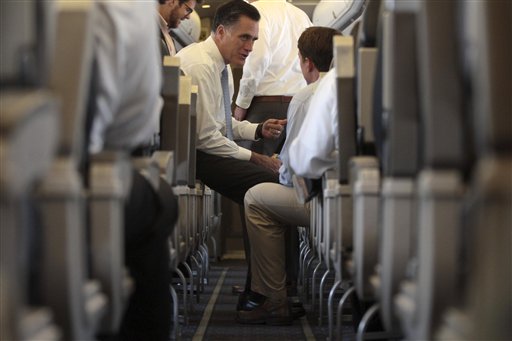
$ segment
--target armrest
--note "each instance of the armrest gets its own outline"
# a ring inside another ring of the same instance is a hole
[[[160,175],[170,184],[172,184],[174,173],[174,155],[173,151],[156,151],[152,156],[152,160],[158,164]]]
[[[90,227],[91,237],[90,241],[92,277],[99,280],[104,291],[108,298],[108,312],[103,320],[100,328],[100,332],[115,332],[119,327],[126,304],[126,300],[133,288],[132,280],[126,276],[124,256],[124,202],[130,191],[131,183],[131,164],[126,153],[107,151],[95,155],[91,158],[90,173]]]
[[[138,157],[136,158],[132,158],[132,163],[133,167],[141,173],[151,184],[155,191],[159,188],[160,176],[160,169],[158,164],[153,158],[143,157]]]
[[[322,186],[322,179],[314,179],[304,178],[294,174],[292,177],[292,180],[298,202],[304,204],[308,202],[320,193]]]

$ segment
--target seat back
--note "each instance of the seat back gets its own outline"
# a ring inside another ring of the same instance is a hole
[[[352,233],[352,201],[349,183],[349,162],[350,158],[356,155],[356,122],[355,99],[355,75],[354,52],[354,37],[350,36],[335,36],[333,44],[334,51],[333,55],[336,72],[337,92],[338,127],[338,144],[337,177],[338,183],[336,191],[336,203],[333,208],[337,215],[336,219],[337,225],[332,234],[331,238],[335,245],[334,256],[335,267],[337,275],[337,279],[341,279],[341,272],[343,259],[342,254],[352,249],[352,244],[353,240]]]
[[[373,131],[373,91],[375,84],[378,51],[377,46],[377,24],[379,16],[380,0],[370,0],[367,4],[357,36],[356,47],[356,52],[357,116],[357,156],[350,159],[350,183],[353,196],[353,249],[354,283],[359,299],[368,301],[374,299],[374,293],[370,284],[370,278],[377,262],[378,248],[378,229],[380,185],[380,176],[378,159],[371,155],[375,155],[375,137]]]
[[[163,78],[162,97],[164,101],[161,117],[160,126],[160,149],[164,151],[173,151],[172,169],[174,170],[173,174],[169,174],[170,178],[170,183],[175,186],[176,182],[176,169],[177,163],[176,159],[178,142],[178,103],[180,84],[180,58],[165,56],[163,62]]]
[[[173,233],[173,244],[177,249],[178,263],[184,261],[187,257],[189,253],[190,241],[192,234],[192,226],[195,219],[194,214],[194,199],[188,186],[188,181],[190,162],[190,123],[191,85],[191,78],[187,76],[180,76],[177,121],[178,131],[175,157],[177,166],[176,171],[176,187],[174,187],[174,193],[178,196],[179,204],[179,214],[178,221]]]
[[[30,302],[29,275],[38,264],[35,249],[41,248],[41,241],[38,237],[37,227],[27,222],[27,211],[23,209],[32,192],[33,184],[46,173],[57,150],[58,130],[58,107],[56,98],[49,92],[42,89],[29,88],[22,90],[4,90],[0,96],[1,103],[0,140],[2,151],[0,155],[0,209],[2,236],[0,240],[0,279],[1,283],[0,302],[1,340],[26,339],[39,339],[44,338],[56,340],[60,337],[60,330],[54,325],[51,310],[46,307],[34,306],[35,302]],[[34,221],[37,225],[37,216]]]
[[[99,281],[87,280],[85,198],[83,182],[78,170],[84,149],[85,113],[89,87],[92,61],[92,22],[95,6],[92,2],[58,2],[57,32],[52,71],[50,81],[51,87],[61,98],[62,112],[60,126],[59,157],[53,164],[51,170],[42,183],[39,193],[42,216],[44,249],[42,257],[42,300],[54,309],[56,322],[62,327],[64,339],[91,339],[96,331],[99,320],[106,308],[106,297],[101,293]]]
[[[455,2],[419,2],[419,8],[417,24],[417,54],[419,71],[420,109],[421,121],[420,162],[421,170],[417,179],[417,214],[412,233],[418,237],[412,241],[417,251],[412,264],[416,265],[409,277],[415,279],[416,296],[414,300],[415,311],[411,312],[410,305],[401,307],[403,330],[410,339],[431,339],[433,331],[439,323],[441,313],[455,296],[456,248],[459,243],[457,235],[463,186],[462,182],[464,159],[467,154],[464,146],[464,122],[462,100],[462,79],[459,66],[456,25],[457,19]],[[403,293],[411,290],[405,289]]]
[[[380,286],[377,290],[381,307],[380,314],[386,330],[391,331],[400,329],[394,310],[393,299],[399,288],[399,284],[405,273],[407,263],[412,252],[412,232],[414,181],[418,166],[418,124],[419,126],[417,71],[415,41],[416,21],[415,7],[409,2],[390,1],[383,4],[386,6],[381,18],[382,22],[382,52],[381,69],[376,72],[382,72],[382,112],[375,117],[383,130],[379,134],[382,138],[382,165],[384,178],[382,182],[380,244],[379,258],[380,266]],[[379,104],[373,109],[379,111]]]
[[[470,190],[467,195],[462,228],[464,239],[460,267],[468,270],[458,278],[457,294],[460,300],[456,306],[458,310],[450,310],[443,321],[444,325],[436,336],[445,339],[449,337],[464,338],[506,340],[512,336],[512,328],[510,322],[512,318],[512,282],[512,255],[510,245],[512,234],[512,216],[510,208],[512,204],[512,181],[510,175],[512,171],[512,105],[509,94],[512,90],[512,85],[510,80],[512,51],[510,44],[504,43],[500,37],[511,35],[512,5],[508,2],[467,2],[462,5],[463,17],[467,19],[462,26],[465,60],[465,64],[471,91],[471,100],[469,104],[472,120],[476,159],[471,174]]]

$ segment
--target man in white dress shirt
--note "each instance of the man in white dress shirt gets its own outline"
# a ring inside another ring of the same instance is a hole
[[[197,141],[196,176],[209,187],[243,206],[243,199],[247,190],[260,182],[278,182],[278,171],[281,164],[280,160],[256,153],[241,147],[227,137],[231,126],[234,139],[256,140],[262,138],[278,138],[284,129],[287,120],[270,119],[258,125],[247,121],[236,121],[231,116],[230,103],[224,104],[224,93],[220,78],[225,71],[230,81],[226,86],[228,100],[233,96],[233,80],[229,64],[243,65],[253,48],[254,41],[258,39],[258,23],[260,16],[256,8],[244,1],[236,0],[224,4],[218,8],[213,22],[211,36],[203,42],[190,45],[179,51],[177,55],[181,61],[181,69],[192,78],[192,82],[198,85],[197,112]],[[249,261],[249,247],[247,235],[244,228],[244,244],[248,263]]]
[[[288,106],[292,96],[300,89],[306,86],[297,58],[298,51],[296,43],[304,30],[313,25],[305,12],[285,0],[259,0],[250,3],[260,11],[261,17],[259,31],[259,38],[254,45],[254,52],[248,57],[244,66],[239,88],[234,115],[237,120],[247,119],[251,122],[261,122],[270,117],[285,118]],[[268,155],[279,153],[279,149],[285,138],[284,133],[280,139],[273,141],[260,141],[241,145],[249,146],[251,150]]]
[[[309,204],[302,204],[298,202],[293,188],[292,181],[293,170],[288,165],[290,157],[288,150],[289,145],[301,128],[312,97],[316,90],[320,79],[329,68],[332,60],[333,50],[333,36],[340,33],[334,29],[323,27],[310,27],[303,32],[298,41],[299,61],[303,76],[309,86],[298,91],[293,97],[288,110],[287,139],[280,155],[283,163],[280,169],[280,183],[262,183],[252,187],[245,195],[245,207],[247,227],[251,246],[252,279],[251,290],[265,297],[263,303],[254,302],[250,310],[241,309],[238,314],[238,321],[242,323],[258,323],[281,324],[291,323],[291,316],[286,314],[288,304],[287,299],[284,243],[286,230],[295,228],[299,226],[309,226],[310,213]]]
[[[336,77],[335,70],[331,69],[324,77],[318,85],[317,91],[311,100],[310,109],[307,114],[302,127],[296,137],[291,143],[289,149],[290,166],[294,173],[302,177],[314,179],[319,179],[327,170],[335,168],[337,160],[338,132],[338,104],[336,98]]]

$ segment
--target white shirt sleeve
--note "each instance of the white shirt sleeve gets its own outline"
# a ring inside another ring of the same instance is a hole
[[[198,84],[197,113],[197,149],[206,153],[226,157],[231,157],[243,160],[249,160],[251,156],[251,151],[238,146],[235,142],[231,141],[224,136],[225,130],[225,123],[223,118],[217,118],[216,111],[219,107],[223,108],[222,102],[222,89],[220,85],[220,76],[212,72],[212,67],[205,64],[196,64],[184,69],[185,73],[192,77],[192,84]],[[254,139],[257,124],[251,124],[249,121],[241,122],[232,119],[233,127],[233,131],[235,138]]]
[[[317,179],[321,177],[324,172],[336,166],[338,135],[338,125],[335,74],[332,69],[320,82],[311,102],[303,124],[297,136],[290,145],[289,150],[289,159],[290,165],[295,174],[304,177]]]

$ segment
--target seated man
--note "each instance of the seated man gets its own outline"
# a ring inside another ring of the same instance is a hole
[[[92,75],[90,101],[91,124],[89,151],[95,153],[105,149],[130,151],[141,145],[147,144],[158,129],[160,113],[162,102],[159,95],[161,86],[161,71],[157,39],[149,39],[157,29],[157,22],[146,19],[154,16],[155,4],[141,1],[126,2],[98,1],[93,26],[93,47],[96,66]],[[135,282],[135,289],[129,301],[118,336],[100,336],[100,339],[141,340],[168,340],[171,327],[171,308],[168,239],[177,217],[177,201],[170,186],[163,181],[157,192],[138,171],[133,171],[132,185],[125,207],[124,229],[125,261]]]
[[[298,41],[299,57],[300,64],[303,75],[308,85],[294,95],[288,110],[287,139],[283,147],[281,157],[283,164],[280,169],[280,184],[264,183],[252,187],[245,195],[246,222],[251,246],[252,277],[251,290],[265,297],[259,302],[254,302],[253,306],[239,311],[238,316],[238,322],[245,323],[288,324],[292,322],[287,299],[284,243],[285,229],[300,226],[310,226],[310,210],[308,204],[300,204],[297,200],[292,184],[293,171],[288,164],[292,157],[289,153],[289,144],[299,132],[310,104],[311,99],[324,72],[328,71],[332,60],[333,50],[333,36],[340,33],[334,29],[323,27],[310,27],[303,32]]]
[[[232,116],[230,105],[234,90],[232,73],[228,64],[244,65],[245,60],[252,50],[254,42],[258,37],[258,23],[260,16],[256,8],[243,1],[236,0],[225,3],[218,8],[213,21],[211,37],[202,42],[190,45],[179,51],[176,56],[180,58],[182,71],[192,78],[192,83],[198,85],[197,110],[197,154],[196,175],[198,179],[217,192],[242,205],[246,190],[261,182],[277,182],[281,160],[256,153],[238,146],[232,139],[255,140],[259,138],[278,138],[283,130],[287,120],[270,119],[261,124],[254,124],[247,121],[237,121]],[[249,246],[245,228],[243,229],[244,245],[249,268]],[[250,280],[246,280],[246,289],[248,293]]]

